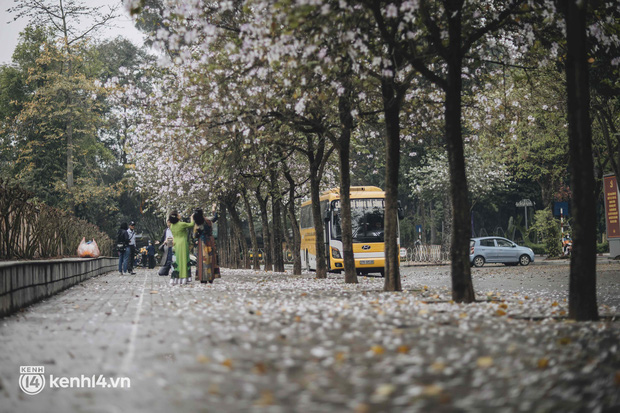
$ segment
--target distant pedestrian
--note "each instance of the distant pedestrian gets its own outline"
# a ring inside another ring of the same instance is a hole
[[[194,231],[194,236],[197,240],[197,262],[196,267],[197,279],[203,283],[212,283],[215,278],[220,278],[215,244],[213,234],[213,222],[217,221],[218,217],[217,212],[213,209],[214,216],[211,220],[204,217],[202,209],[196,209],[193,216],[193,220],[195,224]]]
[[[189,250],[188,234],[190,229],[194,226],[194,222],[183,222],[178,212],[173,211],[169,217],[169,220],[171,224],[170,229],[173,235],[173,252],[176,259],[176,263],[178,274],[178,279],[175,275],[173,271],[173,277],[171,280],[171,285],[180,284],[185,284],[188,282]]]
[[[116,239],[117,245],[117,250],[119,258],[119,262],[118,267],[119,273],[122,275],[128,272],[128,263],[130,254],[129,243],[128,227],[127,223],[122,223],[117,233]]]
[[[159,249],[162,251],[162,256],[160,262],[161,267],[159,271],[159,275],[163,276],[167,276],[171,270],[173,250],[172,252],[173,244],[173,235],[170,229],[171,222],[167,219],[167,227],[162,236]]]
[[[134,262],[136,255],[136,241],[135,222],[131,221],[129,225],[128,233],[129,237],[129,241],[130,257],[128,265],[128,269],[131,274],[135,274],[134,270]]]
[[[148,241],[148,245],[146,248],[147,252],[148,266],[149,269],[153,269],[155,266],[155,248],[153,245],[152,241]]]
[[[143,246],[145,247],[140,248],[139,253],[140,251],[140,257],[139,261],[140,265],[141,266],[146,268],[147,266],[148,253],[147,246]]]

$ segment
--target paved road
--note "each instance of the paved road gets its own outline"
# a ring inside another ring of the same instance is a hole
[[[518,294],[557,300],[564,300],[568,298],[569,278],[569,266],[567,262],[550,265],[536,265],[509,267],[499,264],[488,264],[481,268],[472,268],[472,278],[477,295],[484,295],[488,293],[501,292],[505,294]],[[620,262],[602,262],[597,265],[597,293],[598,304],[617,308],[616,313],[620,314]],[[401,267],[401,274],[411,277],[418,282],[430,286],[442,289],[448,296],[451,285],[449,266],[435,267],[418,266],[420,267]]]
[[[486,267],[473,272],[481,303],[460,305],[449,302],[446,267],[429,267],[403,270],[403,293],[383,293],[381,278],[361,277],[359,285],[345,285],[340,277],[330,276],[328,280],[314,280],[312,273],[300,276],[224,270],[222,279],[211,285],[167,286],[166,279],[141,268],[135,276],[108,275],[97,277],[10,317],[0,320],[0,412],[172,412],[365,412],[566,411],[612,411],[620,406],[620,323],[610,320],[618,297],[618,266],[598,269],[604,286],[615,286],[600,308],[607,321],[592,323],[569,323],[561,319],[567,308],[560,295],[565,278],[560,268]],[[19,389],[20,366],[44,366],[46,386],[38,395],[27,395]],[[131,388],[58,388],[62,381],[83,377],[101,376],[108,384],[117,379],[129,379]]]

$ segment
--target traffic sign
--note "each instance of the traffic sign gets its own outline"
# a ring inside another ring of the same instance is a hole
[[[529,199],[523,199],[515,203],[516,207],[530,207],[534,206],[534,203]]]

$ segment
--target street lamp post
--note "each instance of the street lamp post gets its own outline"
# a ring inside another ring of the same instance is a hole
[[[527,208],[535,205],[535,203],[529,199],[523,199],[515,203],[516,207],[523,207],[525,212],[525,227],[527,231],[528,229]]]

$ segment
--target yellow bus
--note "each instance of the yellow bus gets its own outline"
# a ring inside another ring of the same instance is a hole
[[[384,276],[385,257],[384,226],[385,192],[378,187],[370,186],[356,186],[350,188],[352,223],[353,249],[357,274],[379,273]],[[341,213],[339,187],[323,192],[320,197],[321,215],[324,219],[324,233],[321,237],[326,245],[327,267],[328,271],[339,272],[345,270],[342,256],[343,248],[341,232],[340,214]],[[302,204],[300,218],[301,248],[301,256],[307,270],[316,270],[316,237],[310,199]],[[399,219],[403,213],[399,207]]]

